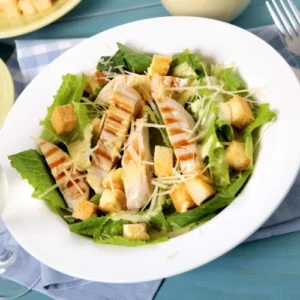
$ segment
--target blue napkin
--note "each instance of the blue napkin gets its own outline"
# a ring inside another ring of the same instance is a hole
[[[21,249],[23,254],[20,254],[26,258],[26,265],[22,266],[16,271],[13,267],[7,275],[7,278],[11,279],[30,287],[34,285],[34,289],[56,299],[131,299],[129,300],[141,299],[145,300],[153,298],[161,283],[160,280],[151,282],[134,284],[111,284],[97,283],[74,278],[56,271],[42,264],[29,255],[27,252]],[[16,51],[7,63],[14,79],[16,99],[27,84],[45,67],[53,60],[68,49],[84,39],[64,39],[62,40],[16,40]],[[298,176],[294,185],[283,203],[269,220],[255,233],[246,241],[255,240],[296,231],[300,230],[300,177]],[[275,26],[268,26],[250,30],[255,34],[262,38],[277,50],[286,60],[292,66],[297,67],[296,61],[286,46]],[[0,233],[6,230],[4,224],[0,220]],[[14,243],[17,247],[17,243],[11,238]]]

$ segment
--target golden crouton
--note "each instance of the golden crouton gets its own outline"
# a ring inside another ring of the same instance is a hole
[[[16,17],[21,15],[21,12],[18,6],[18,1],[16,0],[8,0],[4,1],[0,1],[0,6],[3,11],[7,16],[12,17]]]
[[[172,61],[172,57],[168,56],[166,56],[154,55],[150,66],[148,69],[148,75],[152,76],[153,75],[157,73],[163,76],[167,75]]]
[[[245,152],[245,144],[236,141],[232,141],[229,145],[225,151],[225,158],[227,162],[230,167],[231,168],[237,171],[239,171],[247,169],[251,161],[246,155]]]
[[[173,150],[167,147],[159,146],[155,146],[154,157],[154,163],[155,175],[159,177],[171,176],[172,175],[173,161]]]
[[[77,116],[73,109],[73,107],[69,104],[61,106],[56,106],[53,111],[50,121],[51,121],[52,126],[57,134],[60,135],[66,132],[69,132],[73,130],[76,125],[77,121]]]
[[[90,94],[91,93],[95,92],[96,89],[100,86],[102,86],[106,84],[108,80],[106,79],[102,73],[97,70],[93,75],[88,78],[85,88],[85,91]]]
[[[141,223],[137,224],[124,224],[123,227],[123,233],[124,237],[130,240],[149,240],[150,238],[150,237],[147,232],[146,224],[144,223]]]
[[[117,168],[119,169],[115,169],[111,170],[109,174],[103,179],[102,184],[104,188],[108,188],[113,189],[111,188],[118,189],[124,191],[124,185],[122,177],[123,175],[123,169],[121,168]]]
[[[95,192],[96,193],[101,194],[103,189],[102,182],[101,178],[92,173],[88,173],[86,179],[86,180],[90,186]]]
[[[35,8],[30,1],[31,0],[19,0],[18,3],[18,5],[21,10],[23,14],[32,14],[36,13],[36,9]]]
[[[124,192],[118,189],[113,189],[115,190],[109,189],[104,189],[104,190],[100,199],[99,205],[101,210],[105,213],[116,212],[127,209],[126,202],[126,197]]]
[[[52,7],[52,1],[50,0],[30,0],[30,1],[35,8],[38,12],[45,10],[46,10]]]
[[[81,200],[83,201],[78,202],[77,206],[76,206],[74,211],[72,215],[74,218],[82,220],[85,220],[91,217],[93,215],[98,213],[99,207],[95,204],[91,202],[85,200]]]
[[[201,176],[197,176],[186,183],[187,192],[195,204],[199,206],[201,205],[201,203],[211,196],[216,193],[215,187],[205,181]]]
[[[194,207],[196,205],[195,204],[190,196],[187,191],[185,183],[180,183],[173,187],[170,193],[171,198],[176,210],[176,211],[181,213],[186,211],[190,208]]]
[[[239,96],[235,96],[229,101],[225,103],[229,106],[231,113],[231,123],[238,128],[241,129],[250,124],[254,119],[254,117],[251,109],[247,101],[241,97]]]

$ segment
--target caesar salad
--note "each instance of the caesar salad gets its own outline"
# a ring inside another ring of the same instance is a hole
[[[256,149],[260,139],[257,132],[264,124],[275,121],[276,116],[267,103],[259,103],[255,98],[256,89],[249,89],[233,65],[212,64],[189,50],[170,56],[137,52],[118,42],[118,50],[114,55],[101,57],[94,73],[90,76],[69,74],[65,75],[45,118],[41,121],[42,133],[36,140],[38,150],[32,149],[8,156],[11,164],[34,189],[32,197],[43,200],[68,223],[72,232],[92,238],[94,242],[127,246],[137,246],[166,241],[184,233],[212,219],[234,200],[241,191],[254,170]]]

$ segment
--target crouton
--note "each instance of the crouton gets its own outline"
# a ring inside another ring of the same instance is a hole
[[[103,179],[102,184],[104,188],[108,188],[113,189],[111,188],[118,189],[124,191],[124,185],[122,177],[123,175],[123,169],[121,168],[117,168],[119,169],[115,169],[111,170],[109,174]]]
[[[154,157],[154,163],[155,175],[159,177],[171,176],[172,175],[173,161],[173,150],[167,147],[159,146],[155,146]]]
[[[84,200],[80,201],[79,201],[75,208],[73,213],[72,216],[77,219],[84,220],[85,220],[91,217],[93,215],[98,213],[99,207],[95,204],[91,202]]]
[[[102,179],[94,174],[92,173],[88,173],[86,179],[86,180],[90,186],[95,192],[96,193],[102,193],[103,188],[102,183]]]
[[[148,75],[152,76],[153,75],[157,73],[163,76],[167,75],[172,61],[172,57],[168,56],[166,56],[154,55],[150,66],[148,69]]]
[[[73,108],[70,104],[66,104],[68,105],[56,106],[54,109],[50,120],[52,125],[52,126],[57,134],[60,135],[64,133],[72,131],[76,125],[77,121],[77,116],[73,109]]]
[[[30,1],[36,10],[39,12],[46,10],[52,7],[52,1],[50,0],[30,0]]]
[[[245,151],[245,144],[236,141],[232,141],[229,145],[225,151],[225,159],[227,162],[230,168],[235,169],[233,170],[239,171],[244,170],[248,168],[251,162],[251,160],[246,156]]]
[[[124,224],[123,227],[123,236],[128,239],[131,240],[149,240],[150,238],[150,237],[147,232],[147,228],[145,223],[141,223],[137,224]]]
[[[104,76],[102,73],[97,70],[93,75],[88,78],[85,88],[85,91],[90,94],[90,93],[94,93],[98,87],[105,85],[108,81]]]
[[[104,190],[100,199],[99,206],[101,210],[105,213],[116,212],[127,209],[126,204],[126,197],[124,192],[118,189],[104,189]]]
[[[170,193],[171,199],[175,207],[176,211],[181,213],[186,211],[190,208],[195,207],[195,204],[190,196],[187,191],[186,187],[186,183],[183,182],[178,184],[174,187],[172,189]]]
[[[21,12],[18,6],[18,1],[16,0],[5,0],[7,1],[2,1],[0,2],[0,6],[3,11],[7,16],[12,17],[16,17],[21,15]]]
[[[205,181],[201,176],[197,176],[186,183],[187,192],[195,204],[199,206],[208,198],[216,193],[215,187]]]
[[[30,1],[31,0],[19,0],[18,3],[18,5],[21,10],[23,14],[32,14],[36,13],[36,9],[35,8]]]
[[[254,119],[253,113],[247,101],[241,97],[239,96],[235,96],[229,101],[225,103],[229,106],[231,113],[231,123],[238,128],[241,129],[250,124]]]

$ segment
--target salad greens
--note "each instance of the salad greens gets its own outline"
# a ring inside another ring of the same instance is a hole
[[[90,238],[97,243],[127,246],[139,246],[163,242],[189,231],[213,218],[230,204],[241,192],[255,169],[254,151],[259,140],[258,135],[260,127],[275,120],[276,114],[267,103],[258,103],[253,96],[254,91],[249,89],[233,65],[209,64],[201,57],[187,49],[171,57],[141,53],[119,43],[115,55],[101,57],[93,76],[67,74],[63,76],[61,85],[47,111],[47,115],[41,123],[43,130],[37,142],[41,153],[36,150],[28,150],[9,156],[11,164],[34,189],[32,197],[42,199],[59,215],[66,221],[71,232]],[[58,119],[53,118],[53,113],[58,107],[63,113]],[[59,133],[53,123],[57,122],[63,131]]]
[[[55,207],[65,208],[66,206],[64,201],[57,189],[54,189],[47,194],[43,196],[43,193],[53,186],[54,180],[50,175],[47,167],[42,156],[38,152],[37,150],[27,150],[20,153],[9,156],[9,159],[13,168],[14,168],[21,174],[22,178],[28,180],[29,184],[34,188],[34,193],[33,191],[32,197],[36,198],[40,198],[46,201],[50,206]]]

